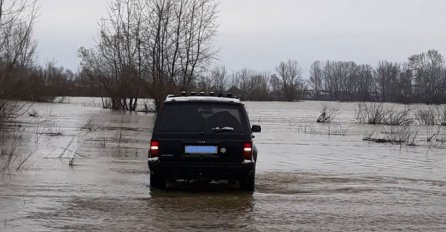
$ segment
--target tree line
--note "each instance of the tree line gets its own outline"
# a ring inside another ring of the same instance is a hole
[[[0,0],[0,110],[1,114],[5,114],[5,110],[8,109],[8,101],[15,100],[48,101],[55,96],[63,95],[66,89],[71,88],[71,83],[77,75],[71,71],[57,66],[53,63],[49,63],[44,66],[37,65],[35,60],[37,44],[32,35],[38,12],[37,0]]]
[[[178,93],[182,90],[200,92],[231,93],[243,100],[264,101],[296,101],[306,99],[336,101],[360,101],[439,104],[446,103],[446,64],[443,56],[436,49],[410,56],[405,63],[390,62],[385,60],[381,61],[374,67],[367,64],[360,64],[350,61],[316,61],[312,64],[307,78],[303,75],[302,70],[296,60],[281,61],[274,69],[273,73],[244,69],[237,71],[229,71],[223,66],[219,66],[205,70],[192,78],[189,88],[179,88],[175,91],[165,91],[161,101],[169,93]],[[147,94],[142,94],[143,97],[151,97]]]
[[[376,67],[366,64],[358,64],[352,61],[315,61],[311,66],[308,78],[304,78],[297,61],[291,60],[285,61],[276,66],[274,73],[250,71],[245,69],[229,75],[224,67],[216,67],[198,81],[198,90],[221,92],[226,91],[232,92],[244,100],[289,101],[294,101],[303,99],[337,101],[361,101],[438,104],[446,103],[446,63],[443,55],[435,49],[419,54],[411,55],[405,63],[392,62],[384,60],[379,62]]]
[[[373,101],[392,102],[415,103],[446,103],[446,67],[444,56],[436,50],[430,50],[420,54],[416,54],[409,57],[407,62],[401,64],[396,62],[380,61],[375,69],[369,65],[359,65],[353,62],[347,62],[331,61],[321,62],[317,61],[312,64],[310,71],[310,76],[309,81],[311,94],[314,99],[323,100],[354,101]]]

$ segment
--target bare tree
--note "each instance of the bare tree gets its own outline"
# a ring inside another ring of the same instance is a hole
[[[415,88],[416,93],[423,101],[428,102],[440,102],[442,97],[444,97],[444,91],[443,86],[445,78],[445,69],[446,69],[444,57],[436,50],[430,50],[425,53],[423,53],[409,57],[409,66],[412,71],[414,76]]]
[[[271,97],[269,96],[270,86],[269,77],[271,76],[267,73],[256,73],[250,77],[248,87],[249,85],[249,94],[248,98],[251,100],[255,100],[262,101],[271,100]]]
[[[250,77],[254,75],[254,72],[250,70],[246,69],[242,69],[242,70],[232,74],[232,78],[230,92],[237,95],[238,96],[243,100],[249,100],[249,87]]]
[[[21,107],[15,103],[10,102],[11,99],[21,98],[23,94],[23,90],[26,86],[24,79],[30,75],[27,70],[32,65],[35,51],[36,45],[32,38],[32,31],[37,12],[36,5],[36,1],[28,0],[0,0],[0,128],[3,122],[13,116],[15,111]]]
[[[303,86],[302,76],[302,72],[300,66],[299,66],[297,61],[293,60],[289,60],[285,62],[281,62],[276,68],[276,70],[279,76],[282,80],[283,90],[285,98],[288,101],[293,101],[298,99],[298,88]]]
[[[321,96],[323,88],[323,72],[320,61],[316,61],[311,65],[310,72],[310,85],[312,89],[314,92],[314,97],[319,100]]]
[[[376,86],[373,77],[373,68],[369,65],[359,65],[357,68],[357,76],[355,81],[357,82],[357,91],[356,89],[357,96],[354,97],[358,99],[359,99],[363,101],[371,101],[376,100],[372,96],[375,91],[376,93]]]
[[[144,91],[154,100],[158,109],[168,93],[192,89],[216,53],[213,48],[217,25],[216,20],[217,14],[216,5],[213,0],[114,0],[109,8],[109,16],[101,21],[99,44],[95,49],[80,49],[80,54],[83,60],[82,67],[107,90],[108,96],[117,96],[113,104],[115,109],[134,110],[141,91],[141,86],[145,86]]]
[[[226,68],[223,66],[219,66],[221,67],[216,67],[210,71],[211,78],[210,82],[211,87],[209,91],[221,93],[225,91],[227,89],[228,85],[228,78]]]
[[[143,2],[139,0],[116,0],[109,5],[109,16],[101,20],[99,43],[96,49],[89,49],[82,48],[78,51],[82,59],[81,67],[87,72],[89,76],[101,84],[112,101],[112,108],[116,110],[122,110],[135,111],[140,93],[140,81],[142,78],[143,69],[144,65],[141,53],[142,47],[141,37],[142,23],[143,21],[141,9]]]
[[[269,79],[271,92],[270,95],[272,99],[273,100],[277,100],[275,101],[281,100],[283,99],[282,95],[283,95],[282,89],[282,85],[281,80],[276,74],[274,74],[270,76],[270,81]]]
[[[401,71],[401,67],[399,64],[386,61],[380,61],[375,71],[375,76],[379,91],[381,96],[381,100],[385,102],[386,101],[396,101],[396,92],[398,92],[398,79],[400,76]]]
[[[173,0],[147,0],[145,12],[149,12],[146,16],[147,23],[144,35],[144,54],[148,62],[148,66],[149,94],[155,101],[158,108],[165,96],[170,92],[188,91],[193,87],[193,83],[205,70],[210,61],[214,58],[215,52],[213,47],[217,26],[216,20],[217,16],[217,6],[213,0],[181,0],[177,1]]]
[[[222,93],[226,91],[228,87],[228,78],[226,68],[223,66],[219,67],[215,67],[205,74],[200,77],[197,84],[198,90],[201,91],[207,92]]]
[[[0,0],[0,81],[1,85],[0,90],[0,98],[12,98],[17,97],[19,91],[15,88],[20,86],[12,86],[17,83],[19,78],[24,75],[23,70],[30,67],[32,65],[36,47],[36,43],[32,39],[32,31],[37,12],[36,5],[36,1],[26,0],[12,1],[14,0]],[[12,75],[14,71],[16,75]]]

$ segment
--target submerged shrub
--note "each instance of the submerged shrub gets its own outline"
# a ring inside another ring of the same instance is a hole
[[[0,100],[0,128],[2,128],[5,122],[6,118],[6,113],[7,115],[6,109],[7,105],[6,107],[6,101],[2,100]]]
[[[17,103],[17,102],[0,99],[0,129],[4,128],[5,124],[15,118],[22,114],[22,109],[26,107],[24,106],[26,105]]]
[[[335,119],[339,112],[339,109],[330,105],[331,104],[322,104],[321,113],[317,120],[318,123],[329,123],[333,121]]]
[[[363,141],[369,141],[379,143],[384,143],[405,144],[414,146],[419,133],[419,131],[414,128],[410,126],[385,126],[380,134],[374,131],[370,131],[363,135]]]
[[[363,103],[359,103],[356,111],[355,112],[355,117],[357,122],[361,124],[382,125],[403,126],[407,126],[413,124],[414,120],[411,115],[412,110],[408,105],[402,110],[396,110],[392,108],[390,109],[384,107],[383,103],[368,103],[370,104]]]
[[[431,107],[425,107],[427,108],[420,109],[419,108],[415,114],[415,116],[416,118],[420,125],[436,125],[436,114],[435,110]]]
[[[358,106],[357,110],[355,112],[355,117],[357,122],[363,124],[385,124],[386,122],[386,118],[387,112],[384,108],[383,104],[381,103],[368,103],[370,104],[363,103],[359,103]]]
[[[412,117],[411,116],[411,111],[410,107],[406,106],[403,110],[399,111],[389,110],[387,111],[386,120],[385,119],[387,125],[402,126],[406,126],[411,125],[414,121]]]
[[[446,106],[441,106],[436,108],[437,110],[439,124],[443,126],[446,126]]]

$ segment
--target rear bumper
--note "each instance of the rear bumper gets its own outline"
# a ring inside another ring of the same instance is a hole
[[[211,163],[179,162],[161,162],[158,160],[149,160],[148,164],[150,169],[151,173],[155,173],[158,175],[162,175],[167,178],[172,179],[193,179],[216,180],[239,180],[245,176],[249,173],[255,171],[255,162],[233,163]]]

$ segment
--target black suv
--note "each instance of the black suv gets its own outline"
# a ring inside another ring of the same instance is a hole
[[[257,150],[253,143],[253,132],[261,132],[261,127],[255,124],[251,127],[245,107],[239,100],[230,95],[224,96],[205,96],[202,92],[199,97],[194,94],[188,97],[184,94],[178,97],[172,96],[167,97],[157,117],[155,124],[149,151],[150,186],[157,188],[165,188],[166,181],[187,180],[200,180],[208,181],[217,180],[239,181],[241,189],[253,192],[255,183],[255,169],[257,157]]]

